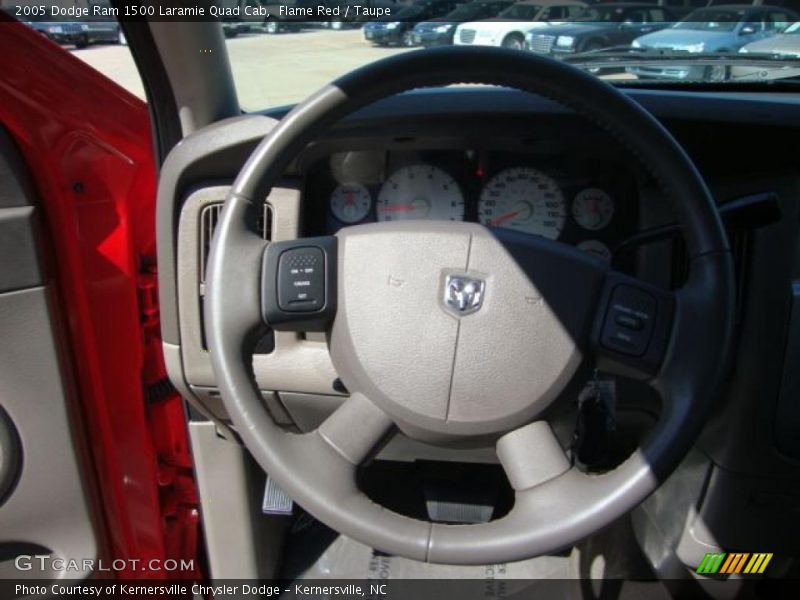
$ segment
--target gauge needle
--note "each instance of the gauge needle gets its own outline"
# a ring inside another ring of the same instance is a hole
[[[521,211],[520,210],[516,210],[497,217],[489,221],[489,224],[493,226],[498,226],[517,217]]]
[[[403,212],[408,212],[420,209],[421,206],[414,204],[393,204],[385,206],[378,208],[382,212],[390,213]]]

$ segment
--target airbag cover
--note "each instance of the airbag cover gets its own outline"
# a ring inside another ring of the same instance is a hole
[[[585,328],[585,309],[556,313],[551,301],[560,299],[546,294],[560,274],[542,271],[534,282],[495,234],[478,224],[411,221],[361,225],[339,231],[338,311],[331,333],[331,353],[334,364],[347,389],[364,393],[386,410],[407,433],[435,432],[457,436],[496,433],[518,426],[542,411],[562,391],[582,360],[578,337]],[[448,305],[446,291],[454,277],[463,282],[483,282],[479,305],[458,309],[460,296]],[[576,304],[592,296],[588,288],[569,298]],[[590,288],[595,282],[591,277],[585,278]]]

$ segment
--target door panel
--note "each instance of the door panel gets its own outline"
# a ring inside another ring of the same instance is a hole
[[[0,266],[0,293],[10,291],[32,287],[41,283],[41,279],[35,246],[34,223],[34,209],[30,206],[0,208]]]
[[[0,393],[2,405],[19,438],[20,451],[17,464],[9,465],[17,479],[0,509],[0,555],[5,559],[0,565],[0,575],[10,577],[24,575],[13,568],[18,544],[34,544],[41,548],[40,552],[58,558],[95,559],[98,555],[98,543],[79,464],[67,408],[67,393],[57,352],[46,286],[0,294]],[[77,577],[81,574],[73,571],[62,571],[49,576]],[[46,577],[48,573],[37,572],[36,577]]]
[[[39,217],[21,159],[7,133],[0,129],[0,341],[0,405],[3,415],[4,450],[0,455],[0,481],[3,487],[0,503],[0,576],[17,577],[27,574],[14,569],[14,558],[35,548],[38,553],[60,558],[97,558],[98,541],[84,484],[87,479],[82,471],[68,408],[70,391],[58,351],[57,330],[51,311],[50,289],[43,275],[37,247],[40,241],[36,224]],[[79,576],[76,572],[37,572],[28,573],[38,577]]]

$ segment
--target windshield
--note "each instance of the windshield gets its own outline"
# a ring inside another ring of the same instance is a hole
[[[733,31],[745,16],[745,10],[702,10],[692,13],[685,21],[675,24],[674,29],[685,29],[701,31]]]
[[[498,14],[498,18],[526,20],[532,20],[538,15],[541,10],[541,7],[528,4],[515,4]]]
[[[785,34],[800,34],[800,21],[799,21],[792,24],[781,33]]]
[[[696,10],[680,21],[661,4],[597,5],[585,8],[575,4],[562,6],[519,3],[509,5],[491,19],[487,1],[458,3],[453,0],[428,0],[424,3],[400,6],[387,0],[330,0],[328,7],[342,6],[341,15],[321,22],[318,17],[287,18],[279,23],[244,22],[226,24],[227,48],[241,106],[247,111],[299,102],[328,82],[367,63],[404,52],[423,52],[430,48],[445,46],[503,47],[520,52],[531,52],[569,63],[614,84],[624,86],[735,84],[763,85],[780,80],[790,86],[800,81],[800,24],[800,16],[789,9],[764,7],[763,11],[743,8],[711,7]],[[438,27],[414,28],[418,22],[439,21]],[[369,14],[353,14],[356,6],[367,6]],[[455,28],[441,22],[456,22]]]
[[[446,46],[497,47],[563,61],[618,86],[690,85],[688,89],[711,85],[772,86],[777,82],[789,87],[800,83],[800,14],[775,0],[765,0],[750,6],[708,6],[694,10],[681,20],[670,10],[708,3],[704,0],[678,0],[584,6],[579,2],[509,2],[481,0],[210,0],[222,32],[240,105],[247,112],[297,103],[338,77],[371,62],[402,53]],[[47,7],[17,2],[4,4],[2,10],[100,70],[140,95],[141,83],[129,53],[119,41],[123,37],[117,23],[106,26],[96,16],[79,25],[65,8],[56,15]],[[151,0],[163,9],[174,5],[174,0]],[[77,0],[53,0],[72,6]],[[419,22],[431,22],[427,27],[415,27]],[[93,5],[98,0],[79,0]]]

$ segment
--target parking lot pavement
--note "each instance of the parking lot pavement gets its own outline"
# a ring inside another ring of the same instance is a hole
[[[402,52],[409,49],[374,47],[363,40],[361,31],[357,29],[344,31],[312,30],[271,36],[261,34],[242,36],[228,40],[227,45],[241,105],[246,109],[259,108],[295,102],[303,99],[331,80],[357,67],[390,55]]]
[[[84,49],[78,50],[68,46],[76,57],[82,60],[124,88],[140,98],[145,98],[143,85],[128,47],[119,45],[93,45]]]
[[[333,31],[324,29],[310,29],[298,32],[288,32],[275,35],[260,34],[245,34],[226,41],[241,106],[246,110],[250,110],[296,102],[306,97],[331,80],[354,68],[380,58],[408,50],[403,48],[388,48],[374,47],[363,41],[360,30]],[[73,54],[139,97],[144,99],[144,90],[128,48],[124,46],[96,45],[81,50],[73,49]]]

